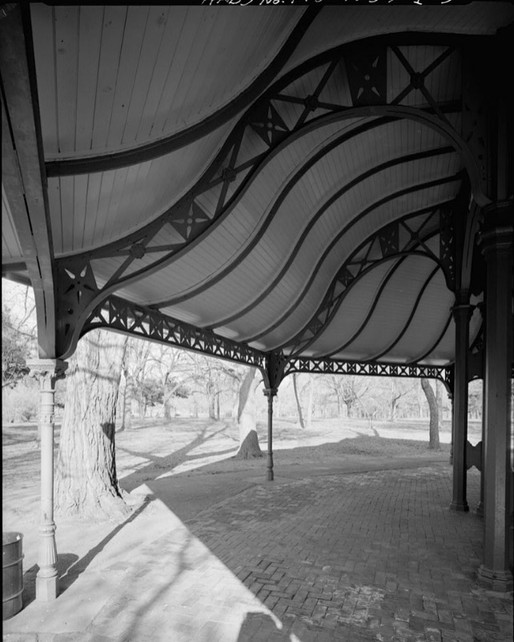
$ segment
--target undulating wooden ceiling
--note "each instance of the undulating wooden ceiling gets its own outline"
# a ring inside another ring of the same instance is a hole
[[[33,105],[36,153],[43,157],[41,187],[44,194],[47,244],[28,244],[25,217],[35,216],[20,203],[21,185],[12,172],[2,189],[3,274],[34,283],[34,255],[50,263],[54,283],[36,286],[53,290],[56,322],[45,331],[76,336],[109,295],[266,353],[278,349],[286,355],[379,363],[448,365],[454,358],[455,246],[456,222],[469,216],[477,168],[457,141],[470,141],[477,126],[469,112],[468,51],[487,42],[514,20],[512,4],[491,1],[452,6],[298,7],[119,6],[30,4],[30,11],[11,3],[0,20],[5,26],[19,14],[27,61],[27,89],[17,85],[6,45],[2,53],[4,160],[20,147],[13,96]],[[478,307],[471,318],[470,341],[475,342],[482,322]],[[54,357],[70,351],[73,341],[56,338]],[[472,302],[480,303],[480,287],[475,287]]]

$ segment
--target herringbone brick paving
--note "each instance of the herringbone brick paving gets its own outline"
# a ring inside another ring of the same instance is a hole
[[[451,478],[447,467],[435,466],[421,469],[319,477],[291,483],[277,483],[248,490],[187,522],[189,528],[285,625],[281,632],[261,614],[243,624],[239,640],[284,640],[291,633],[303,642],[323,640],[378,641],[484,642],[512,639],[512,605],[510,600],[479,588],[475,581],[482,545],[482,520],[473,513],[456,513],[448,510]],[[478,502],[478,476],[470,474],[469,496],[472,507]]]
[[[393,464],[385,471],[308,475],[303,479],[279,479],[272,484],[259,482],[182,520],[161,502],[151,501],[139,517],[128,525],[95,556],[84,571],[47,611],[41,604],[32,604],[12,620],[4,642],[473,642],[511,641],[512,637],[512,599],[478,588],[475,579],[481,558],[483,521],[474,513],[455,513],[448,509],[451,496],[451,467],[444,463],[395,469]],[[477,506],[479,495],[479,474],[475,469],[468,472],[470,507]]]

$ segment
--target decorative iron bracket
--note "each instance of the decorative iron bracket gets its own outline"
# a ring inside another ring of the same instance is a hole
[[[294,373],[309,373],[351,375],[376,376],[384,376],[406,378],[426,378],[439,379],[446,387],[451,383],[452,368],[441,366],[409,365],[384,363],[370,363],[325,359],[299,358],[291,358],[285,366],[284,376]]]
[[[287,365],[288,360],[282,352],[274,351],[273,352],[267,353],[265,359],[265,367],[261,368],[265,385],[265,389],[270,391],[275,395],[281,382],[284,377],[284,371]]]
[[[156,310],[128,302],[118,297],[110,296],[94,309],[81,330],[80,336],[95,328],[103,328],[115,330],[142,338],[174,346],[231,361],[261,368],[265,367],[265,354],[246,345],[238,343],[220,336],[209,330],[203,330],[165,315]],[[68,347],[68,354],[72,352],[79,337],[75,334],[72,341]]]

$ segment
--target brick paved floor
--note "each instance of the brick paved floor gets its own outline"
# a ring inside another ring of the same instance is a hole
[[[480,589],[474,580],[481,556],[482,520],[473,513],[455,513],[447,510],[451,496],[451,468],[446,464],[418,468],[320,476],[255,485],[181,522],[162,504],[155,516],[169,520],[161,535],[136,547],[126,555],[112,555],[112,541],[56,602],[54,615],[38,620],[28,607],[24,631],[39,631],[23,634],[13,625],[4,639],[9,642],[247,642],[416,641],[439,642],[511,641],[512,630],[512,600]],[[92,612],[87,624],[79,624],[79,614],[88,609],[88,595],[107,594],[100,608],[89,603]],[[478,502],[478,474],[472,470],[468,476],[470,506]],[[151,523],[151,507],[146,527]],[[137,519],[129,527],[137,527]]]
[[[291,483],[270,485],[248,490],[188,523],[190,529],[283,623],[283,631],[273,633],[272,622],[261,615],[245,620],[239,640],[284,640],[292,632],[303,642],[327,640],[431,641],[435,642],[512,640],[512,603],[477,587],[474,577],[480,561],[483,521],[472,512],[465,514],[452,512],[447,509],[451,492],[448,467],[435,466],[421,469],[319,477]],[[478,503],[478,475],[469,474],[469,496],[472,506]]]

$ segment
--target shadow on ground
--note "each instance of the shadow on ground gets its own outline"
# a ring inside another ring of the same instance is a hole
[[[99,553],[104,549],[106,545],[118,535],[123,529],[128,524],[134,521],[147,507],[149,503],[154,498],[147,497],[124,521],[118,524],[97,544],[87,552],[87,554],[80,558],[75,553],[59,553],[56,566],[58,574],[58,579],[59,595],[65,592],[80,576],[84,572]],[[36,599],[36,578],[39,568],[36,563],[23,573],[23,604],[25,607]]]
[[[135,451],[123,446],[119,446],[118,449],[131,455],[147,460],[147,464],[139,468],[132,473],[120,479],[120,485],[125,491],[130,492],[143,483],[150,481],[161,475],[171,471],[179,465],[186,461],[205,457],[205,454],[197,455],[190,454],[192,450],[204,444],[218,435],[225,433],[227,429],[226,423],[218,430],[208,433],[209,424],[205,424],[191,441],[186,445],[163,456],[157,456],[149,452]],[[233,453],[238,448],[231,448],[220,451],[209,453],[209,456]]]
[[[120,479],[120,486],[129,493],[143,484],[176,515],[182,520],[192,518],[194,514],[260,483],[267,483],[267,457],[244,460],[229,456],[219,461],[199,466],[186,472],[172,472],[180,464],[200,459],[206,455],[191,452],[197,447],[226,430],[226,426],[215,432],[207,435],[205,427],[185,446],[167,455],[159,456],[143,452],[124,450],[144,459],[148,462],[129,475]],[[373,436],[363,435],[358,437],[343,439],[337,442],[303,447],[278,449],[274,451],[275,480],[302,479],[304,469],[309,469],[311,474],[341,473],[362,470],[378,470],[395,467],[414,467],[434,462],[447,463],[450,449],[445,445],[438,451],[429,450],[426,442],[406,439],[389,439]],[[235,454],[237,448],[210,453],[209,455]]]

